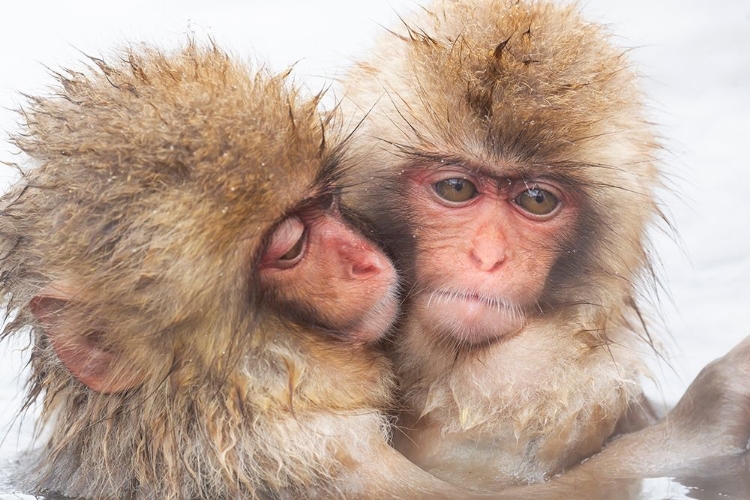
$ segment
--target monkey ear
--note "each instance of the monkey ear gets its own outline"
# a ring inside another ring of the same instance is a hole
[[[101,345],[101,333],[83,328],[75,320],[76,316],[70,306],[74,295],[69,285],[49,285],[30,301],[30,310],[41,325],[58,358],[69,372],[80,382],[95,392],[104,393],[117,393],[133,388],[141,384],[144,378],[137,370],[123,366],[124,357],[108,346]]]

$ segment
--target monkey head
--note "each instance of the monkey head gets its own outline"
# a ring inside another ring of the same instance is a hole
[[[653,193],[659,183],[655,157],[657,148],[652,127],[648,125],[633,70],[622,52],[611,45],[602,27],[582,21],[574,6],[502,0],[439,1],[381,40],[372,58],[354,68],[346,83],[345,110],[363,119],[354,139],[362,158],[347,181],[362,188],[352,191],[353,203],[373,220],[404,272],[408,294],[406,319],[420,322],[437,343],[480,346],[517,333],[533,318],[559,312],[562,307],[575,307],[595,322],[592,332],[612,318],[609,305],[631,303],[635,283],[649,267],[645,228],[658,211]]]

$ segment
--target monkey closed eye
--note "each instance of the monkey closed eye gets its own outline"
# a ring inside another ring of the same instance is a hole
[[[273,233],[262,260],[262,266],[282,268],[283,269],[292,267],[298,263],[302,258],[305,247],[305,243],[306,229],[304,223],[295,215],[284,220]]]

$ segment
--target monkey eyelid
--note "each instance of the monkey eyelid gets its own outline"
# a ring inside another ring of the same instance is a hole
[[[506,189],[508,190],[510,199],[514,199],[519,195],[528,190],[540,190],[550,192],[561,203],[563,203],[565,196],[565,191],[563,190],[554,183],[545,179],[522,179],[524,178],[514,181],[510,179],[510,184]]]
[[[294,215],[286,218],[273,230],[266,245],[264,253],[261,260],[261,268],[288,269],[298,264],[304,256],[307,248],[308,226],[300,217]],[[301,246],[299,253],[292,258],[288,259],[283,258],[287,253],[295,249],[299,245]]]
[[[477,175],[470,170],[456,166],[447,167],[431,171],[423,175],[416,177],[419,182],[433,186],[443,181],[451,179],[461,179],[471,182],[477,188],[477,192],[480,193],[495,189],[495,183],[490,179],[485,176]]]
[[[494,168],[488,167],[482,162],[447,153],[443,154],[425,151],[408,151],[407,156],[411,159],[405,166],[406,171],[414,178],[418,178],[416,173],[422,170],[433,172],[448,170],[458,171],[466,175],[486,181],[492,180],[497,187],[501,188],[522,179],[532,182],[550,183],[559,189],[559,186],[566,186],[566,193],[580,186],[580,179],[567,173],[569,171],[574,172],[583,168],[591,168],[591,165],[583,163],[553,163],[532,163],[523,168],[514,167],[515,162],[511,160],[502,168],[503,172],[499,173],[500,167]]]
[[[506,172],[499,172],[497,168],[490,168],[479,162],[449,156],[443,157],[435,156],[430,158],[430,164],[428,168],[435,172],[460,172],[462,175],[472,177],[478,183],[485,185],[501,186],[507,183],[508,179],[514,180],[523,176],[517,169],[507,168]],[[417,168],[425,168],[425,163],[423,160],[420,164],[414,166]]]

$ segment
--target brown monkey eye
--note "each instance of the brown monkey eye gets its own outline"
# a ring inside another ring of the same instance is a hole
[[[477,195],[477,187],[469,180],[458,178],[451,178],[435,183],[434,188],[435,192],[443,199],[450,202],[458,203],[467,201]]]
[[[538,188],[532,188],[524,191],[514,199],[515,203],[531,214],[539,216],[549,215],[556,209],[560,202],[551,192]]]
[[[306,238],[305,237],[305,225],[298,217],[294,216],[286,219],[279,225],[272,235],[263,259],[267,263],[277,263],[287,266],[295,264],[299,261],[304,251]]]

